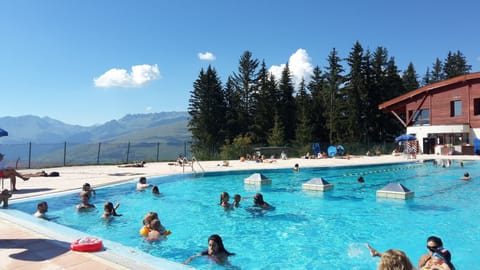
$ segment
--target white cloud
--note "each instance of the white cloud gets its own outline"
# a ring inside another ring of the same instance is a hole
[[[149,83],[149,82],[160,78],[160,73],[157,64],[153,65],[144,64],[140,65],[132,66],[130,74],[127,70],[114,68],[109,70],[103,74],[99,77],[94,79],[94,83],[96,87],[107,88],[113,87],[132,88],[136,88],[141,87]]]
[[[147,106],[145,110],[148,112],[149,112],[153,109],[152,108],[151,106]]]
[[[288,62],[290,73],[292,77],[292,80],[295,86],[298,86],[303,78],[307,83],[309,80],[313,73],[313,66],[306,50],[304,49],[298,49],[295,53],[291,55]],[[278,81],[281,77],[282,72],[286,65],[282,64],[279,66],[270,66],[269,72],[274,75]]]
[[[198,53],[198,57],[200,60],[213,61],[216,59],[216,58],[214,54],[209,52],[204,52],[206,53]]]

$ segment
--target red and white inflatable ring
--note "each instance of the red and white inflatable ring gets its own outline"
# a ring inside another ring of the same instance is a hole
[[[88,252],[92,252],[99,251],[103,249],[103,244],[102,240],[92,237],[84,237],[86,238],[81,238],[76,240],[72,243],[71,244],[71,250],[75,251]]]

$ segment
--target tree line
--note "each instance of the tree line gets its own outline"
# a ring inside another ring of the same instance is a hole
[[[342,59],[335,48],[331,50],[327,58],[329,64],[322,69],[318,66],[314,67],[312,76],[301,80],[298,86],[294,86],[288,62],[278,79],[268,71],[266,63],[253,57],[252,52],[246,51],[241,55],[237,71],[232,73],[223,84],[215,69],[210,64],[206,70],[202,68],[197,79],[194,81],[189,102],[188,112],[191,116],[188,127],[192,135],[192,152],[198,159],[234,159],[252,152],[254,146],[288,146],[290,154],[303,154],[311,150],[312,143],[318,142],[323,146],[334,145],[347,145],[347,150],[351,153],[367,150],[372,147],[381,148],[405,130],[396,119],[380,111],[377,106],[383,102],[425,85],[469,73],[471,68],[462,52],[449,52],[444,61],[437,58],[431,68],[427,68],[421,82],[412,62],[403,72],[398,69],[394,57],[388,56],[388,50],[384,47],[377,47],[373,52],[364,49],[360,43],[356,41],[347,57]]]

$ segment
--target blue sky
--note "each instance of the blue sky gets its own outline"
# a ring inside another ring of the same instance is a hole
[[[84,0],[80,1],[50,0],[0,1],[0,83],[2,116],[36,115],[42,117],[47,116],[70,124],[93,125],[120,118],[128,114],[187,110],[192,86],[202,68],[213,65],[224,83],[227,77],[237,71],[240,57],[246,50],[252,51],[254,57],[264,61],[274,73],[288,62],[298,78],[308,75],[312,68],[318,65],[323,70],[327,63],[326,58],[334,47],[341,58],[347,57],[355,42],[359,41],[365,49],[375,50],[378,46],[386,47],[401,71],[412,61],[421,78],[437,57],[443,60],[449,51],[462,51],[474,72],[480,71],[480,31],[478,17],[480,6],[477,1],[415,0],[393,1],[376,0],[352,1],[343,0],[329,1],[313,0],[277,1],[255,0],[174,0],[166,1]]]

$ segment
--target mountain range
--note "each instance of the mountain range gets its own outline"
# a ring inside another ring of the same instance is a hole
[[[0,127],[8,132],[10,135],[0,138],[0,144],[20,144],[30,142],[40,144],[47,144],[68,142],[78,144],[106,142],[112,143],[123,142],[172,143],[176,143],[190,141],[191,136],[187,127],[189,116],[187,112],[158,112],[160,113],[138,114],[129,114],[118,120],[112,120],[100,125],[84,126],[67,124],[57,120],[47,117],[41,117],[30,115],[14,117],[0,117]]]

